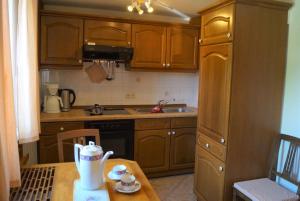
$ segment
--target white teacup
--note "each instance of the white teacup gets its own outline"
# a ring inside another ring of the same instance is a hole
[[[132,173],[126,172],[121,178],[121,185],[124,190],[130,191],[135,189],[136,178],[135,177]]]
[[[127,171],[127,167],[124,165],[117,165],[113,167],[112,172],[114,174],[120,176],[124,175]]]

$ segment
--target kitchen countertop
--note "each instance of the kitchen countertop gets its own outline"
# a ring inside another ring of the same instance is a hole
[[[133,108],[125,108],[126,111],[127,109],[128,114],[124,114],[102,115],[98,115],[92,116],[87,112],[83,109],[73,109],[68,112],[55,113],[55,114],[46,113],[42,112],[40,116],[40,121],[43,122],[49,122],[70,121],[80,121],[107,120],[128,119],[134,119],[155,118],[162,118],[183,117],[196,117],[197,115],[197,108],[192,107],[187,107],[187,109],[191,111],[187,112],[179,112],[157,113],[144,113],[135,111]]]

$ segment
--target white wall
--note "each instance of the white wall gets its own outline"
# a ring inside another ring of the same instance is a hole
[[[289,26],[290,24],[289,33],[288,53],[287,68],[284,103],[282,122],[282,133],[293,135],[300,137],[300,0],[296,0],[294,7],[290,10],[289,17]]]
[[[288,48],[287,67],[285,89],[284,102],[283,111],[282,122],[282,126],[281,133],[292,135],[300,138],[300,0],[297,0],[292,8],[289,13],[289,37]],[[288,188],[293,191],[297,190],[295,186],[283,180],[279,180],[280,183]],[[284,151],[281,152],[281,163],[279,163],[279,167],[282,168],[282,163],[285,159],[286,153],[287,150],[283,148]]]
[[[117,105],[156,104],[158,100],[163,99],[172,100],[171,103],[185,103],[191,106],[197,106],[198,92],[198,73],[183,73],[149,72],[133,72],[125,71],[124,67],[116,68],[115,80],[107,81],[106,80],[99,84],[91,83],[84,69],[80,70],[42,71],[41,76],[42,85],[47,82],[58,82],[61,88],[69,88],[74,89],[77,99],[74,105],[91,105],[97,103],[103,105]]]

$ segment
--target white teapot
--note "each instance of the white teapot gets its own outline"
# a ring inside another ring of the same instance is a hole
[[[105,161],[109,158],[109,156],[113,155],[113,151],[107,151],[103,158],[103,151],[101,147],[96,145],[95,144],[95,143],[91,141],[90,140],[89,145],[84,146],[79,144],[75,144],[74,147],[74,155],[77,168],[78,171],[80,175],[80,184],[82,189],[89,190],[95,190],[100,188],[104,183],[104,173],[103,175]],[[79,158],[78,149],[80,149],[80,160]]]

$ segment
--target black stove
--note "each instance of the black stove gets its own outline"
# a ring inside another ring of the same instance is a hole
[[[124,114],[129,114],[124,108],[120,108],[104,107],[97,104],[94,105],[94,106],[87,109],[85,110],[88,111],[90,115],[107,115]]]

